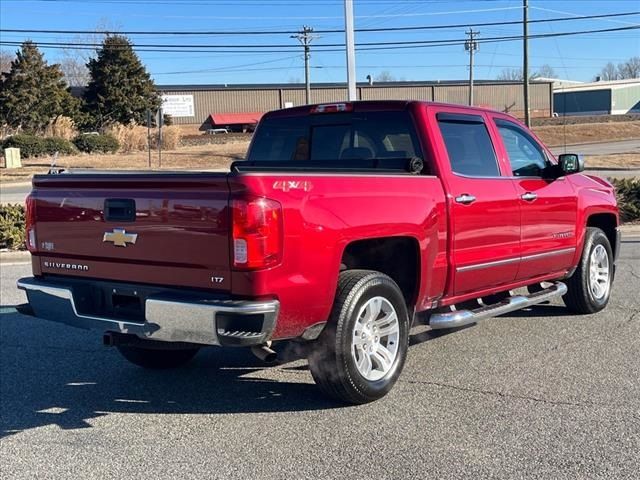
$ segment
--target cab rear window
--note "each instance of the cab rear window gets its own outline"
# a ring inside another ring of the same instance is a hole
[[[344,161],[346,165],[351,160],[386,159],[398,158],[403,159],[422,156],[412,120],[408,112],[385,112],[344,113],[313,115],[297,117],[264,119],[257,130],[247,160],[253,162],[301,162]]]

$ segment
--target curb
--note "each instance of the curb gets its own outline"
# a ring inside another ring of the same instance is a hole
[[[26,263],[30,262],[31,254],[27,251],[10,251],[6,252],[0,252],[0,264],[17,263]]]
[[[640,236],[640,224],[631,224],[629,225],[622,225],[621,224],[620,229],[623,235],[636,235]]]
[[[32,181],[20,181],[16,182],[1,182],[0,184],[0,188],[17,187],[30,186],[32,185]]]

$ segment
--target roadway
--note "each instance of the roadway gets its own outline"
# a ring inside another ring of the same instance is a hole
[[[113,349],[102,346],[99,333],[87,332],[19,315],[10,306],[23,302],[23,294],[14,288],[16,278],[30,273],[28,264],[6,264],[1,267],[0,360],[0,468],[3,478],[97,479],[196,478],[228,479],[395,478],[410,479],[441,478],[599,478],[636,479],[640,468],[640,296],[640,238],[625,238],[611,302],[606,311],[590,316],[573,316],[558,302],[488,320],[479,325],[444,335],[434,335],[424,327],[414,327],[408,361],[398,384],[386,398],[367,406],[345,407],[324,399],[317,391],[306,366],[293,349],[283,350],[288,362],[266,368],[244,350],[205,349],[188,367],[176,371],[148,372],[127,363]]]

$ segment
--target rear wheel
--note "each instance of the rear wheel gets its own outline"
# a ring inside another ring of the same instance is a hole
[[[350,270],[340,274],[337,294],[330,319],[320,337],[315,343],[309,358],[309,365],[313,378],[323,392],[333,398],[349,403],[358,404],[370,402],[380,398],[390,391],[401,373],[407,354],[409,334],[408,312],[403,295],[396,283],[389,277],[379,272],[363,270]]]
[[[567,281],[568,292],[562,298],[569,309],[577,313],[585,314],[598,312],[604,308],[609,301],[613,276],[613,255],[609,240],[602,230],[594,227],[588,227],[586,234],[582,256],[579,264],[575,272]]]
[[[176,368],[184,365],[190,361],[198,352],[200,348],[176,349],[145,348],[134,346],[129,346],[121,345],[116,347],[121,355],[130,362],[138,366],[148,369],[167,369]]]

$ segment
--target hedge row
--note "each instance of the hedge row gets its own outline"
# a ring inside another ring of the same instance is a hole
[[[3,149],[8,148],[19,148],[21,152],[21,157],[25,158],[36,157],[46,155],[52,155],[57,152],[62,155],[67,155],[77,153],[77,149],[73,143],[65,139],[57,137],[42,137],[33,135],[19,134],[10,137],[5,140],[2,145]]]
[[[12,250],[24,250],[26,246],[25,243],[25,227],[24,206],[16,204],[8,204],[6,205],[0,205],[0,248],[6,248]]]
[[[116,138],[111,135],[80,135],[72,141],[57,137],[43,137],[34,135],[22,134],[17,134],[6,139],[2,144],[2,148],[19,148],[21,152],[21,157],[28,158],[53,155],[57,152],[61,155],[68,155],[76,153],[79,151],[89,153],[115,153],[119,148],[119,144]]]
[[[610,179],[615,187],[618,200],[618,204],[620,209],[620,217],[623,222],[640,221],[640,179],[636,178],[627,178],[625,179]]]

